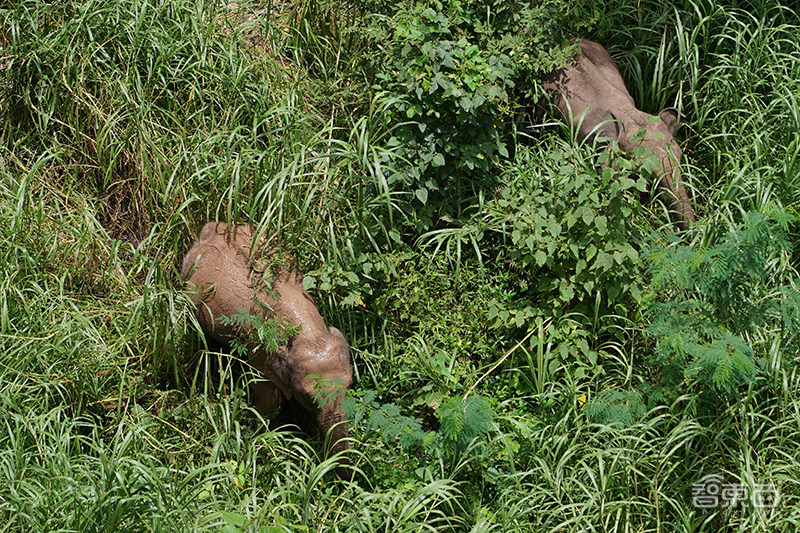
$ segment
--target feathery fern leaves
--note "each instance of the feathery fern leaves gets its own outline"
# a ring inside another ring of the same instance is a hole
[[[590,420],[597,422],[628,427],[634,424],[644,415],[645,407],[642,395],[639,391],[621,391],[613,389],[609,389],[599,392],[586,407],[586,414]]]
[[[480,396],[471,396],[465,399],[457,397],[448,399],[435,411],[440,422],[440,433],[447,444],[453,447],[456,452],[466,449],[472,440],[485,434],[492,428],[493,418],[493,411],[486,399]]]
[[[727,234],[720,244],[698,249],[681,246],[662,249],[650,254],[650,270],[653,292],[670,295],[667,300],[653,302],[646,311],[650,324],[646,331],[657,341],[651,364],[662,369],[662,386],[676,386],[674,370],[679,369],[683,379],[710,386],[719,393],[731,395],[741,386],[751,383],[758,373],[758,363],[761,352],[752,339],[765,332],[777,332],[782,336],[784,352],[796,344],[800,323],[800,297],[796,289],[796,273],[789,271],[789,279],[775,290],[776,279],[787,275],[773,272],[780,263],[780,257],[792,254],[787,232],[794,219],[787,211],[774,210],[770,213],[750,212],[739,225]]]
[[[689,378],[697,378],[703,381],[712,383],[719,390],[732,394],[738,385],[752,382],[757,373],[756,356],[751,346],[740,337],[724,331],[720,336],[707,343],[694,345],[692,352],[696,357],[695,361],[686,368],[685,375]]]

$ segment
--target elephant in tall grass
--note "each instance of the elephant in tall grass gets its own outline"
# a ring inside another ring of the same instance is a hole
[[[257,411],[267,417],[274,415],[289,399],[294,399],[313,416],[323,435],[330,433],[331,454],[347,450],[348,432],[341,406],[344,391],[351,383],[353,372],[349,345],[339,330],[326,325],[312,298],[303,285],[303,276],[293,264],[261,239],[254,243],[253,227],[212,222],[204,226],[197,240],[183,259],[181,274],[197,305],[196,316],[206,335],[223,344],[235,339],[247,347],[247,363],[264,378],[250,382],[251,397]],[[271,346],[259,341],[257,328],[270,323],[275,342]],[[351,474],[345,455],[336,471],[340,476],[348,478]]]
[[[580,50],[572,62],[554,71],[545,77],[543,85],[560,118],[572,126],[576,132],[579,140],[598,135],[618,142],[621,149],[628,152],[640,145],[650,149],[660,161],[660,168],[654,169],[660,178],[656,194],[670,209],[672,220],[680,230],[686,231],[695,221],[694,210],[680,176],[680,163],[682,151],[674,137],[678,124],[678,111],[674,108],[666,108],[656,116],[650,115],[638,109],[609,53],[599,43],[581,39],[578,44]]]

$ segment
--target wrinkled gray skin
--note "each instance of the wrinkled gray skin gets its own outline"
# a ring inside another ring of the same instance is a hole
[[[674,108],[666,108],[656,117],[638,110],[608,52],[600,44],[582,39],[579,43],[580,50],[573,63],[552,72],[543,80],[543,86],[565,122],[571,122],[580,140],[596,135],[616,140],[623,151],[629,152],[641,145],[653,151],[661,162],[661,169],[656,170],[660,177],[657,194],[670,208],[672,219],[680,230],[687,230],[695,220],[694,211],[684,187],[680,180],[680,162],[682,151],[673,136],[677,129],[678,113]],[[632,140],[642,126],[647,130],[643,139]]]
[[[240,315],[243,308],[252,315],[266,317],[268,312],[257,301],[266,306],[279,321],[301,326],[299,333],[289,339],[288,346],[281,346],[277,353],[267,353],[257,345],[250,347],[248,363],[270,381],[258,380],[250,384],[252,398],[258,411],[267,418],[277,412],[286,400],[293,398],[314,416],[319,429],[326,435],[330,429],[331,454],[346,450],[348,432],[340,405],[345,390],[351,383],[353,373],[349,345],[338,329],[327,327],[309,293],[304,289],[302,274],[289,266],[275,266],[270,284],[263,283],[263,271],[268,268],[274,251],[259,243],[251,257],[252,227],[211,222],[205,225],[196,241],[183,260],[181,274],[189,290],[196,295],[197,317],[205,333],[219,342],[225,343],[251,330],[253,326],[248,323],[242,328],[222,324],[218,317]],[[337,389],[329,385],[323,396],[331,395],[332,400],[320,409],[314,399],[320,391],[315,389],[318,380],[311,375],[336,381]],[[337,471],[340,476],[349,478],[351,474],[344,459]]]

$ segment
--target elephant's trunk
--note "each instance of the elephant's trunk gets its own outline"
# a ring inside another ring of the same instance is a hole
[[[676,162],[670,154],[661,157],[662,169],[660,180],[659,195],[664,202],[670,209],[670,218],[682,232],[689,230],[695,221],[695,217],[694,210],[684,186],[680,178],[680,169]]]
[[[339,405],[340,401],[336,401],[331,405],[326,406],[318,410],[316,416],[318,426],[328,443],[328,451],[330,457],[341,452],[345,452],[349,448],[348,439],[349,434],[346,423],[346,419]],[[343,479],[352,479],[353,473],[350,467],[350,460],[347,453],[343,453],[338,459],[338,465],[335,470],[338,476]]]

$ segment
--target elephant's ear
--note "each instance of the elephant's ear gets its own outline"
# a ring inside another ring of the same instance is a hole
[[[679,127],[679,114],[677,109],[673,107],[669,107],[662,110],[659,114],[660,119],[663,121],[673,135],[676,133]]]

